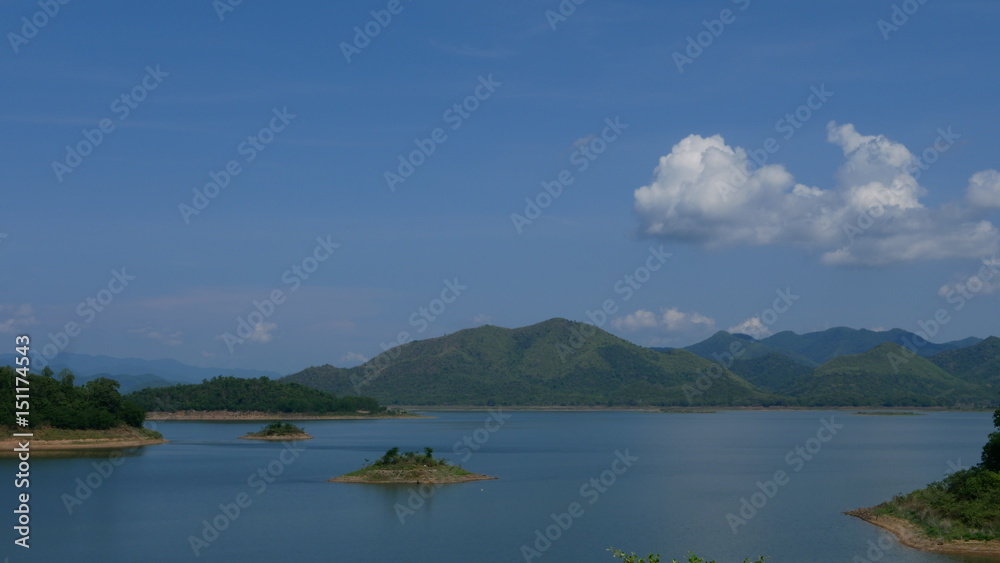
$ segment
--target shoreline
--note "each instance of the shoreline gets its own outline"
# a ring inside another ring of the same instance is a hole
[[[165,439],[137,439],[133,438],[121,439],[84,439],[52,440],[39,440],[32,438],[26,438],[30,443],[30,451],[49,451],[53,452],[60,451],[98,449],[117,449],[160,444],[170,442]],[[18,442],[14,440],[2,440],[0,444],[0,456],[16,456],[14,449],[18,447]]]
[[[903,411],[926,412],[949,412],[964,413],[993,412],[996,408],[982,408],[918,407],[824,406],[812,407],[790,406],[714,406],[710,405],[688,406],[618,406],[612,407],[597,405],[588,406],[536,405],[495,405],[491,406],[475,405],[394,405],[390,408],[412,411],[485,411],[498,409],[505,411],[570,412],[645,412],[656,413],[665,412],[702,411],[710,409],[716,411],[755,411],[770,412],[793,411],[838,411],[877,410],[887,412]]]
[[[146,413],[146,421],[248,421],[271,420],[360,420],[428,418],[423,416],[411,414],[379,415],[363,414],[332,414],[280,413],[270,413],[262,411],[205,411],[186,410],[173,412],[153,411]]]
[[[946,540],[931,538],[927,536],[913,523],[897,517],[885,515],[875,515],[870,508],[862,508],[845,512],[844,514],[855,517],[893,533],[900,543],[915,549],[939,553],[995,555],[1000,555],[1000,540]]]
[[[330,479],[326,482],[372,484],[378,485],[411,484],[451,484],[487,480],[495,480],[499,478],[482,474],[470,473],[462,476],[453,476],[446,479],[439,478],[421,479],[398,479],[379,481],[366,479],[362,476],[348,476],[344,475]]]
[[[315,438],[307,433],[298,433],[298,434],[264,436],[256,436],[249,434],[241,436],[237,439],[272,441],[290,441],[314,439]]]

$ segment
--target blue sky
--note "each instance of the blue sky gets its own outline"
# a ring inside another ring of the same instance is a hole
[[[429,338],[484,323],[516,328],[554,317],[588,320],[641,345],[682,346],[734,327],[762,336],[783,330],[806,332],[833,327],[926,329],[934,341],[995,334],[1000,277],[991,278],[1000,246],[1000,175],[995,132],[999,4],[970,1],[797,3],[719,0],[714,2],[459,2],[243,3],[228,10],[208,0],[156,4],[2,2],[4,91],[0,220],[0,334],[32,334],[36,350],[174,359],[202,366],[262,368],[289,373],[314,364],[354,365],[406,337]],[[608,305],[611,315],[586,314]]]

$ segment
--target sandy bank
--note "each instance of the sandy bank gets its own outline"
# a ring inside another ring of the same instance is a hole
[[[498,478],[481,474],[469,473],[469,474],[458,476],[444,476],[430,475],[418,477],[408,476],[396,476],[386,475],[385,480],[373,480],[365,476],[342,476],[331,479],[327,482],[375,484],[443,484],[460,483],[484,480],[493,480]]]
[[[74,450],[127,448],[165,443],[169,440],[161,439],[90,439],[68,440],[36,440],[32,438],[23,438],[30,441],[30,451],[57,451]],[[14,449],[18,447],[18,442],[13,440],[0,441],[0,456],[16,456]]]
[[[295,413],[272,413],[260,411],[204,411],[186,410],[184,411],[168,412],[152,411],[147,413],[146,420],[159,421],[177,420],[182,421],[220,421],[271,420],[354,420],[408,418],[425,418],[418,415],[373,415],[364,413],[350,414],[336,414],[322,415]]]
[[[942,553],[972,553],[986,555],[1000,555],[1000,541],[996,540],[989,541],[969,540],[951,540],[947,541],[928,537],[914,524],[906,520],[891,516],[874,514],[870,508],[863,508],[845,512],[845,514],[856,517],[894,533],[901,543],[910,547],[921,550]]]
[[[958,409],[943,407],[878,407],[869,405],[851,406],[823,406],[811,407],[789,406],[723,406],[703,405],[696,407],[677,405],[647,406],[614,406],[610,407],[598,405],[586,406],[574,406],[506,405],[494,406],[472,405],[393,405],[389,407],[411,411],[447,412],[452,411],[487,411],[491,410],[537,412],[649,412],[658,413],[667,410],[686,409],[724,411],[782,412],[787,411],[852,411],[877,409],[888,412],[896,410],[912,411],[917,414],[933,412],[993,412],[995,408]]]

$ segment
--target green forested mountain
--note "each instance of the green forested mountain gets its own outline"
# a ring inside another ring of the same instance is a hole
[[[974,345],[961,349],[942,352],[932,357],[931,361],[936,365],[962,380],[971,383],[980,385],[993,392],[995,398],[1000,392],[1000,338],[992,336]]]
[[[317,414],[334,413],[352,413],[357,411],[378,412],[385,410],[375,399],[362,396],[337,397],[329,393],[294,383],[274,381],[266,377],[251,379],[218,376],[199,384],[185,384],[168,387],[149,388],[131,393],[125,397],[146,411],[167,411],[190,410],[209,411],[218,410],[243,411],[288,412]]]
[[[861,354],[842,356],[829,361],[791,387],[788,391],[804,405],[881,406],[983,406],[989,403],[991,398],[984,395],[983,390],[948,373],[925,358],[914,354],[898,344],[887,342]]]
[[[652,349],[638,346],[588,324],[554,319],[526,327],[513,329],[485,326],[397,346],[359,367],[346,369],[329,366],[310,367],[280,380],[218,377],[197,385],[178,385],[138,391],[126,396],[148,410],[256,410],[276,412],[326,412],[381,411],[382,404],[433,405],[650,405],[957,406],[1000,404],[1000,337],[917,346],[918,356],[893,341],[915,344],[912,333],[898,329],[881,332],[840,328],[802,335],[784,332],[759,341],[747,336],[719,331],[708,339],[685,349]],[[128,384],[163,384],[154,376],[122,376]],[[95,412],[80,413],[72,407],[70,418],[90,421]],[[744,351],[733,359],[728,356],[733,349]],[[942,349],[928,361],[922,355]],[[47,380],[39,385],[55,388]]]
[[[409,342],[385,352],[362,366],[346,369],[326,365],[307,369],[282,379],[340,394],[365,393],[387,404],[430,405],[473,405],[496,404],[527,405],[675,405],[698,404],[737,405],[773,404],[775,398],[758,390],[738,376],[684,349],[659,352],[632,344],[595,327],[562,319],[554,319],[515,330],[486,325],[427,340]],[[693,386],[701,375],[704,392]],[[706,375],[710,370],[717,378]]]
[[[837,327],[826,330],[799,335],[790,331],[780,332],[759,341],[764,345],[793,357],[804,357],[820,365],[840,356],[858,354],[868,351],[885,342],[890,342],[913,348],[920,356],[929,357],[941,352],[975,344],[980,339],[970,338],[958,342],[936,343],[928,342],[910,332],[900,329],[893,329],[885,331],[873,331],[865,329],[854,329],[846,327]]]
[[[773,354],[779,354],[799,364],[812,368],[818,367],[821,363],[812,360],[793,351],[775,348],[763,342],[743,334],[734,334],[724,331],[719,331],[704,341],[683,348],[706,359],[719,361],[721,353],[728,351],[736,342],[740,346],[735,349],[743,351],[737,359],[742,360],[750,360]]]
[[[839,355],[816,367],[808,357],[821,357],[864,346],[868,339],[902,338],[911,333],[899,330],[880,333],[841,328],[823,332],[830,340],[808,335],[801,342],[783,335],[777,344],[800,343],[791,357],[765,341],[720,331],[706,342],[692,347],[715,362],[684,349],[652,349],[640,347],[590,325],[554,318],[531,326],[514,329],[485,326],[397,346],[359,367],[345,369],[327,365],[309,368],[282,379],[343,395],[368,394],[387,404],[426,405],[643,405],[962,406],[997,404],[1000,400],[992,390],[978,383],[975,377],[990,377],[990,361],[1000,361],[995,338],[965,353],[941,357],[956,366],[968,366],[966,382],[898,344],[882,341],[857,354]],[[735,342],[745,351],[736,360],[726,357]],[[924,346],[953,346],[957,343]]]
[[[729,369],[763,391],[779,394],[786,394],[803,378],[814,371],[814,368],[793,360],[778,352],[770,352],[765,355],[743,359],[736,359]]]

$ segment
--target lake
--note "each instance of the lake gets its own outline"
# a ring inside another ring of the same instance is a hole
[[[917,563],[978,560],[918,552],[886,538],[880,529],[841,513],[848,509],[878,504],[896,494],[920,488],[960,466],[975,465],[992,426],[990,413],[932,413],[921,416],[862,416],[827,411],[751,412],[725,411],[701,414],[618,412],[505,412],[495,415],[479,411],[423,413],[436,418],[352,421],[309,421],[299,424],[316,438],[293,445],[236,439],[264,423],[156,422],[155,426],[171,443],[143,448],[127,457],[109,460],[108,451],[74,458],[33,458],[31,469],[31,550],[15,547],[10,526],[5,553],[11,561],[84,561],[117,562],[202,561],[613,562],[608,547],[681,559],[689,550],[724,563],[767,554],[771,563],[879,561]],[[420,451],[426,446],[469,470],[500,479],[434,487],[358,485],[325,482],[382,455],[391,446]],[[2,471],[13,479],[15,461],[5,458]],[[12,485],[7,505],[15,506]]]

